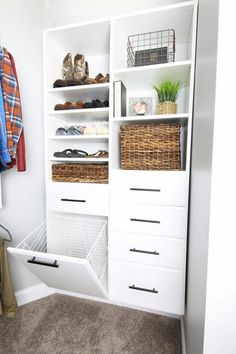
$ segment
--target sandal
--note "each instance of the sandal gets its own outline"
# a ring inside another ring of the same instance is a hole
[[[78,150],[74,149],[75,150],[69,149],[67,149],[61,152],[56,152],[54,153],[54,157],[63,158],[63,157],[68,158],[83,158],[88,156],[88,153],[82,150]]]
[[[52,155],[55,157],[59,157],[57,158],[64,157],[70,157],[68,156],[72,153],[72,149],[67,149],[61,152],[56,152]]]
[[[74,149],[69,157],[76,158],[84,158],[89,156],[87,152],[86,151]]]
[[[98,150],[96,153],[88,155],[88,157],[97,158],[108,158],[108,152],[104,150]]]

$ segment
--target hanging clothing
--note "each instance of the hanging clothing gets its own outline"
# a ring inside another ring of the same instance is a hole
[[[17,146],[22,130],[23,125],[21,109],[19,89],[8,52],[6,48],[0,47],[0,78],[2,85],[3,96],[6,121],[6,125],[8,141],[8,150],[11,157],[15,158],[16,156]]]
[[[11,162],[11,158],[7,148],[7,139],[6,122],[3,99],[2,92],[1,81],[0,84],[0,172],[3,165],[3,168],[6,168],[9,163]]]
[[[8,317],[14,317],[14,316],[17,312],[17,304],[14,292],[12,287],[9,267],[8,263],[7,254],[6,241],[2,239],[0,239],[0,315],[4,314]]]
[[[22,130],[19,141],[18,141],[16,153],[16,162],[14,158],[9,166],[9,168],[13,167],[16,163],[17,161],[17,169],[19,172],[23,172],[26,171],[26,166],[25,149],[25,145],[24,132],[22,127]],[[15,63],[13,56],[8,52],[12,66],[13,71],[18,85],[18,90],[19,88],[19,86],[17,74]],[[20,97],[20,89],[19,91],[19,99]]]

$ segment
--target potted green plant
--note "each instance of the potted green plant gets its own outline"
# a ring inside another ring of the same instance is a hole
[[[181,82],[182,81],[178,81],[164,80],[158,86],[156,85],[153,86],[156,91],[158,98],[158,102],[156,112],[156,114],[176,114],[177,112],[177,105],[176,101],[181,90],[183,86]]]

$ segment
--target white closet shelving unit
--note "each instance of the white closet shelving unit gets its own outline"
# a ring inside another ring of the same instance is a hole
[[[104,297],[113,302],[156,311],[180,315],[184,313],[188,205],[191,145],[195,52],[197,15],[197,1],[188,1],[180,3],[122,16],[99,21],[49,29],[44,32],[45,121],[45,149],[47,221],[43,232],[34,232],[17,247],[8,249],[49,286],[96,297]],[[181,124],[181,171],[156,171],[122,170],[120,162],[120,125],[142,123],[177,123]],[[180,80],[187,83],[178,99],[178,113],[173,115],[161,115],[113,117],[113,81],[122,80],[127,90],[127,103],[130,96],[151,96],[155,107],[156,99],[152,85],[160,83],[163,79]],[[176,36],[176,53],[175,62],[164,64],[127,68],[127,39],[129,35],[154,31],[174,28]],[[109,184],[52,182],[51,167],[54,162],[89,162],[96,163],[107,162],[109,166]],[[95,77],[99,72],[110,73],[110,83],[60,88],[52,88],[53,82],[61,77],[62,62],[67,52],[84,54],[89,64],[90,77]],[[109,121],[109,136],[55,136],[56,129],[61,126],[92,124],[99,121]],[[53,111],[55,104],[70,101],[91,101],[92,99],[109,100],[109,108]],[[78,149],[93,153],[100,149],[109,151],[109,158],[83,158],[79,159],[55,158],[53,153],[67,148]],[[97,232],[97,237],[90,238],[91,228]],[[64,230],[67,236],[62,237],[59,230]],[[107,256],[107,234],[108,236],[108,259]],[[86,231],[81,233],[80,226]],[[81,247],[84,251],[81,255]]]

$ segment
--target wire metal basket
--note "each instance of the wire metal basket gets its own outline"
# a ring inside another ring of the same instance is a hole
[[[175,62],[175,32],[172,28],[167,30],[164,30],[144,33],[142,34],[131,35],[128,37],[127,48],[127,63],[128,67],[151,65],[171,62]]]
[[[105,274],[107,266],[107,234],[106,230],[107,222],[101,219],[89,218],[71,215],[52,214],[44,221],[15,248],[39,252],[60,255],[85,259],[90,263],[98,278],[102,280]]]

